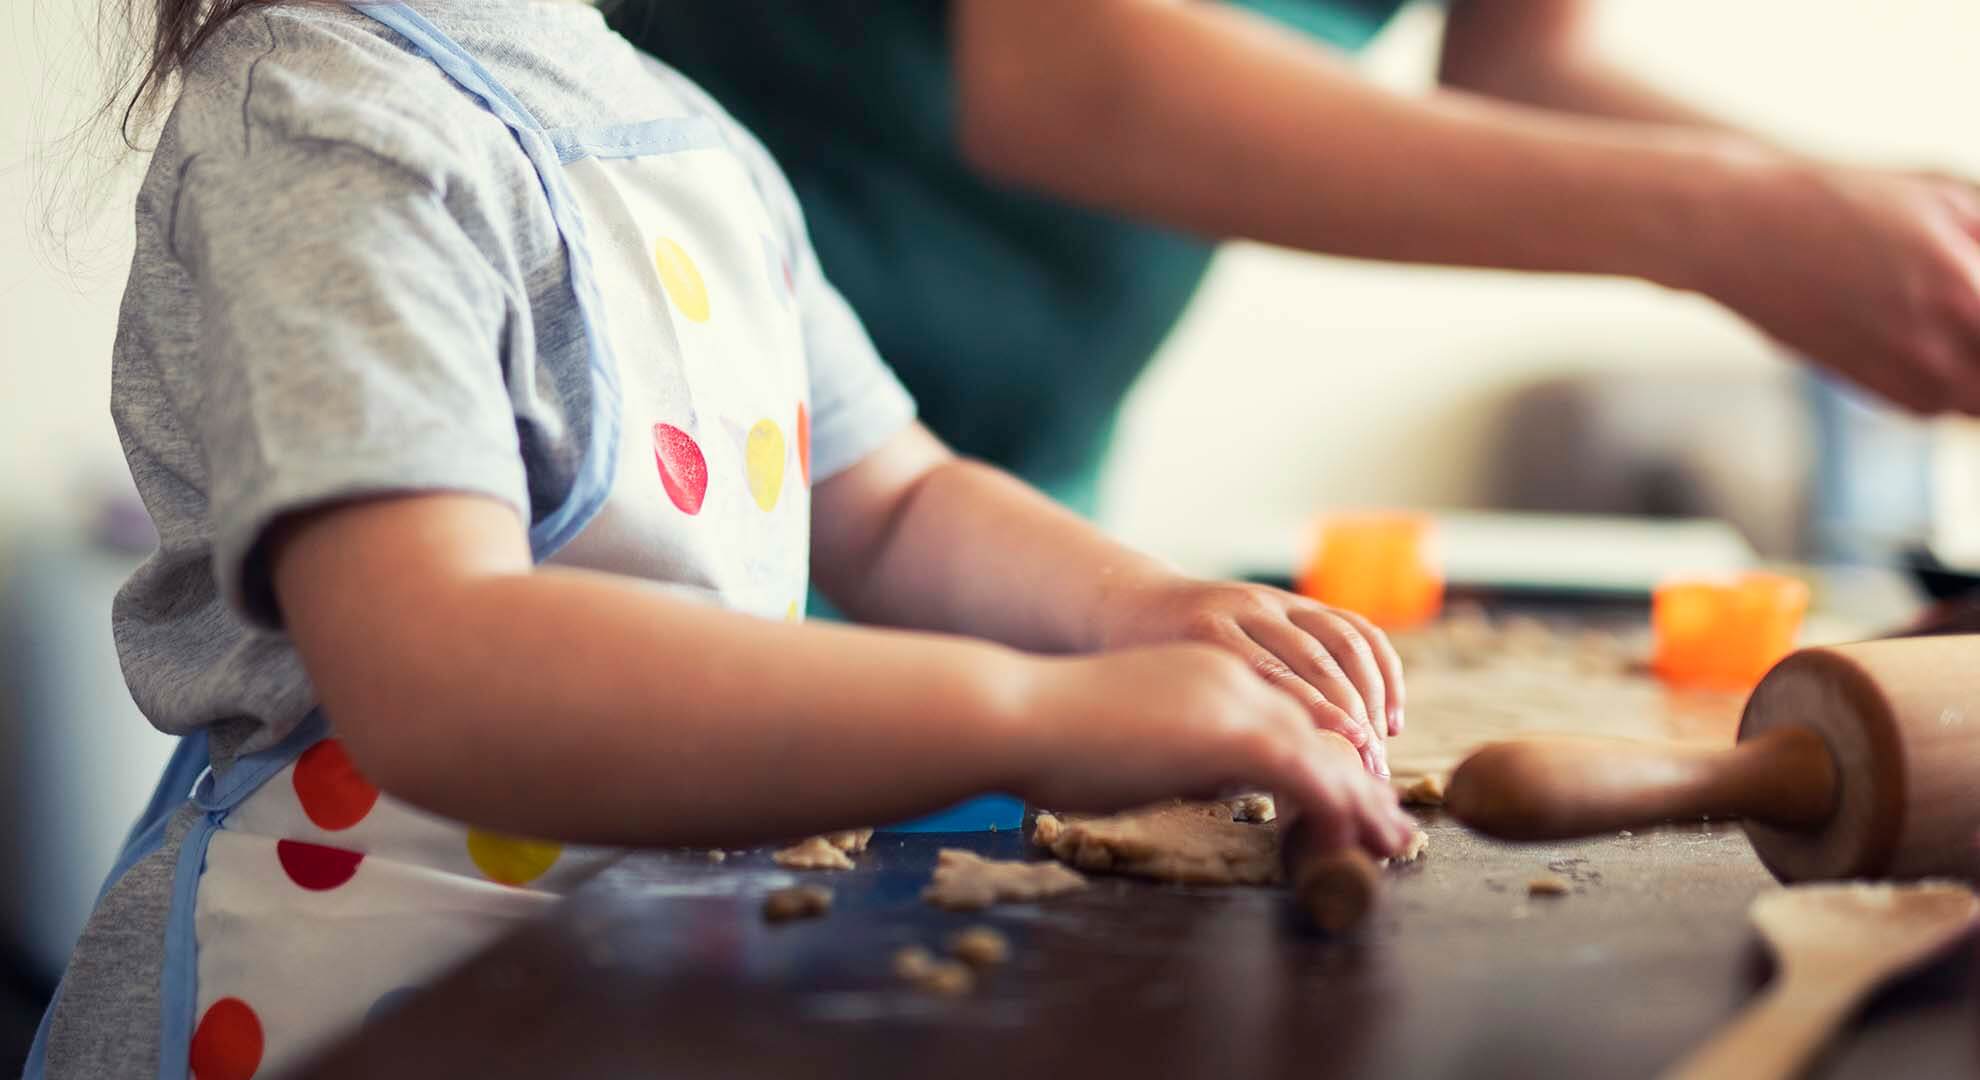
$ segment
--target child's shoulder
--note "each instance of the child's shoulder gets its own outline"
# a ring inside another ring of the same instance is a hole
[[[245,157],[274,142],[324,142],[351,144],[439,182],[462,162],[484,157],[491,142],[506,143],[506,133],[427,60],[411,50],[375,21],[342,5],[303,3],[249,8],[218,27],[188,64],[161,143],[183,157],[204,154]]]

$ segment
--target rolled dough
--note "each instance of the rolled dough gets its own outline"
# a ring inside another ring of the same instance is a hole
[[[1034,827],[1034,841],[1048,847],[1057,858],[1082,870],[1131,875],[1173,882],[1216,885],[1277,883],[1281,879],[1278,834],[1274,826],[1237,822],[1229,804],[1174,802],[1110,817],[1069,818],[1041,815]]]
[[[1085,888],[1087,883],[1083,876],[1056,863],[989,860],[971,852],[955,849],[941,849],[931,881],[921,895],[927,903],[950,910],[976,910],[1001,902],[1022,902],[1046,898]]]

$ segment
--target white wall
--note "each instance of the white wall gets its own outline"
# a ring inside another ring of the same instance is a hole
[[[91,30],[97,0],[7,0],[0,22],[0,540],[23,524],[67,521],[88,508],[88,493],[128,484],[107,411],[109,350],[131,243],[131,202],[137,161],[106,154],[103,143],[62,142],[95,105],[101,91]]]
[[[1480,498],[1479,469],[1498,409],[1523,383],[1572,371],[1775,364],[1768,344],[1710,303],[1635,283],[1383,266],[1238,244],[1224,251],[1197,302],[1129,403],[1106,491],[1106,519],[1127,538],[1204,571],[1225,569],[1237,536],[1275,530],[1288,515],[1346,505],[1476,506]],[[1968,0],[1665,0],[1612,3],[1603,10],[1602,37],[1613,52],[1646,75],[1785,141],[1860,160],[1960,168],[1980,176],[1980,5]],[[1440,20],[1432,10],[1414,10],[1379,41],[1368,58],[1371,71],[1393,86],[1423,85],[1432,69]]]

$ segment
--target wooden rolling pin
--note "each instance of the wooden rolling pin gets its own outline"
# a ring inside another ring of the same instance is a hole
[[[1381,870],[1374,860],[1358,848],[1330,850],[1315,848],[1301,822],[1292,819],[1283,826],[1281,855],[1296,904],[1317,927],[1334,934],[1358,925],[1379,900],[1381,889]],[[1346,739],[1332,732],[1325,732],[1327,746],[1349,766],[1359,771],[1363,766],[1360,754]]]
[[[1980,786],[1980,634],[1875,641],[1796,652],[1771,670],[1749,698],[1734,748],[1699,749],[1591,738],[1540,738],[1495,744],[1475,752],[1458,767],[1448,787],[1446,809],[1473,829],[1508,840],[1560,839],[1703,817],[1741,819],[1760,860],[1782,881],[1879,877],[1980,876],[1980,799],[1972,795]]]

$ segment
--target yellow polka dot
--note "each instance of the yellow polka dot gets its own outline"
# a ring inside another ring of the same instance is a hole
[[[766,418],[756,423],[747,434],[745,453],[748,481],[753,497],[760,508],[767,512],[773,509],[780,497],[786,457],[786,446],[783,434],[774,421]]]
[[[794,600],[790,602],[785,615],[785,621],[792,622],[801,622],[802,618],[797,601]]]
[[[696,265],[683,248],[671,238],[663,237],[655,242],[655,260],[659,277],[667,294],[684,317],[694,322],[706,322],[710,316],[709,298],[704,281]]]
[[[518,886],[526,884],[542,876],[561,857],[562,845],[553,842],[523,839],[472,828],[468,834],[466,844],[471,859],[487,878],[500,884]]]

